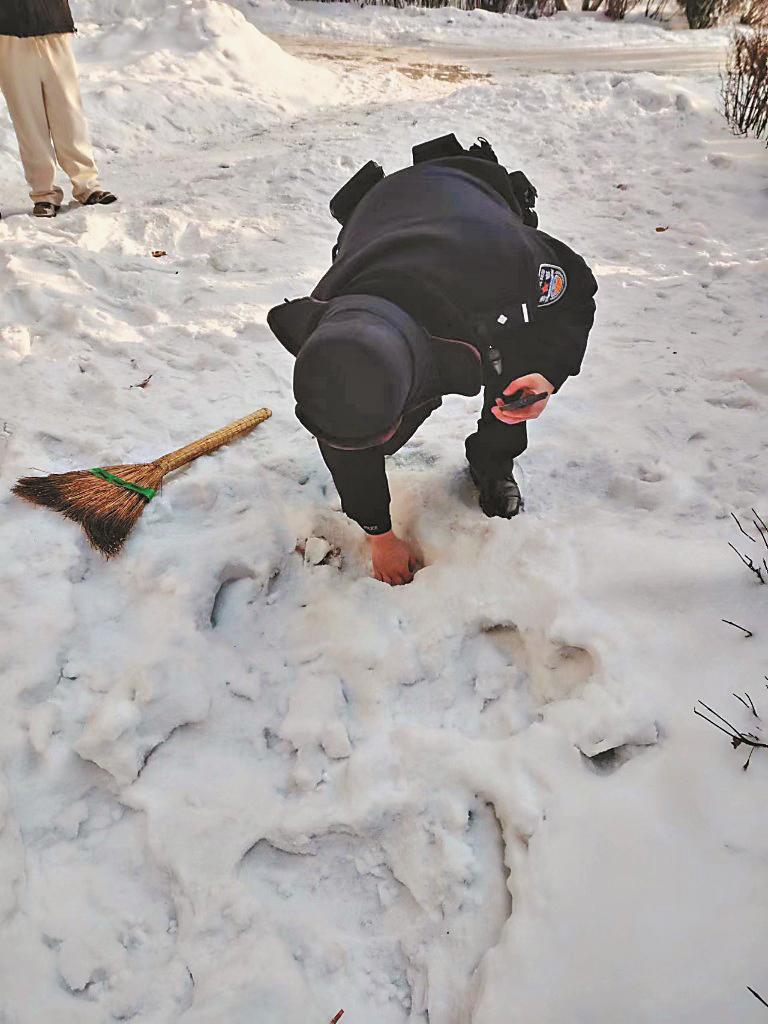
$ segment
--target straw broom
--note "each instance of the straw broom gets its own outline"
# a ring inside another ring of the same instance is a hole
[[[240,437],[271,416],[271,410],[263,408],[150,463],[112,466],[39,477],[26,477],[19,480],[13,488],[15,494],[32,503],[53,509],[81,525],[92,546],[110,558],[120,552],[130,532],[149,502],[159,490],[166,475]]]

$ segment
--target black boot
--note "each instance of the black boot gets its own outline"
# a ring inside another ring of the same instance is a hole
[[[524,509],[524,501],[511,469],[504,477],[482,477],[470,467],[470,473],[472,478],[479,490],[479,506],[486,516],[511,519]]]
[[[41,202],[35,202],[33,209],[33,213],[34,217],[52,218],[57,216],[60,206],[50,202],[43,201]]]
[[[86,206],[101,205],[108,205],[117,202],[117,198],[113,193],[102,190],[97,190],[90,194],[88,198],[82,202]]]

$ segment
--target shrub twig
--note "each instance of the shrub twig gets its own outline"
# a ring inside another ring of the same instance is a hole
[[[755,538],[750,535],[746,532],[737,516],[732,511],[731,515],[741,533],[749,540],[754,543],[756,543]]]
[[[710,725],[729,736],[735,750],[743,744],[751,748],[747,759],[743,767],[744,771],[748,770],[753,753],[757,749],[768,749],[768,743],[764,742],[754,733],[741,730],[707,704],[700,700],[694,710],[694,714],[703,719]],[[749,694],[745,694],[746,700],[736,694],[732,695],[738,700],[760,721],[760,717]],[[701,711],[700,707],[704,709],[705,713]]]
[[[751,558],[742,554],[730,541],[728,546],[731,547],[747,568],[754,573],[761,584],[765,584],[766,580],[763,578],[762,569],[760,566],[756,566]]]
[[[756,138],[768,137],[768,28],[756,28],[749,32],[735,32],[732,36],[725,69],[721,76],[721,96],[723,113],[733,132],[739,135],[751,135]]]
[[[746,638],[750,638],[754,636],[753,632],[738,624],[729,620],[722,619],[721,621],[726,624],[728,624],[744,632]]]
[[[740,702],[752,713],[754,717],[759,718],[753,702],[749,694],[745,692],[744,697],[736,693],[731,694]]]
[[[737,555],[742,562],[756,577],[761,584],[768,584],[768,560],[762,558],[762,564],[756,564],[752,557],[741,552],[733,543],[729,542],[729,546]],[[753,518],[752,523],[768,551],[768,526],[753,507],[752,510]],[[757,543],[757,539],[748,533],[737,516],[732,511],[731,516],[742,535],[752,543]]]

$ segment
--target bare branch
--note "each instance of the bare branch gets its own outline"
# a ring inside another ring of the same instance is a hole
[[[754,635],[751,631],[740,625],[729,620],[722,619],[721,621],[726,624],[728,624],[744,632],[746,638],[750,638]]]
[[[704,702],[700,700],[698,703],[710,713],[720,720],[730,730],[733,737],[737,737],[741,735],[739,730],[731,723]]]
[[[749,986],[747,986],[748,991],[761,1003],[768,1008],[768,1003],[762,996]]]
[[[737,555],[747,567],[753,569],[754,565],[751,559],[741,553],[735,546],[732,542],[729,542],[729,546]]]
[[[768,744],[762,741],[752,733],[743,732],[735,727],[726,719],[703,701],[697,702],[719,721],[713,721],[695,707],[694,713],[705,720],[709,724],[730,737],[735,748],[743,744],[753,748],[768,749]],[[745,770],[750,762],[748,758]]]
[[[761,567],[755,565],[751,558],[743,554],[729,541],[729,545],[746,567],[750,569],[757,577],[761,584],[766,582],[763,578]],[[768,571],[768,566],[765,567]],[[765,566],[765,559],[763,563]]]
[[[735,522],[738,528],[743,535],[752,542],[756,543],[755,539],[745,531],[742,525],[737,517],[734,513],[730,513]]]
[[[754,717],[759,718],[759,716],[752,700],[749,694],[745,692],[744,697],[735,693],[731,694],[739,701],[752,713]]]
[[[768,547],[768,531],[763,530],[758,524],[757,520],[753,520],[754,524],[758,529],[758,532],[760,537],[763,541],[766,547]]]
[[[713,721],[696,708],[694,708],[694,714],[704,719],[708,723],[726,734],[732,739],[739,738],[735,734],[730,732],[717,723]]]
[[[761,535],[768,534],[768,527],[753,507],[751,510],[756,520],[755,524],[758,528],[759,532],[761,532]],[[762,538],[765,540],[765,537]]]
[[[725,69],[721,74],[721,96],[723,113],[735,134],[764,138],[768,127],[768,80],[765,75],[768,64],[768,40],[765,33],[759,28],[752,34],[735,34],[728,52]],[[700,0],[685,0],[690,28],[712,27],[724,13],[726,5],[717,5],[711,2],[705,4]],[[744,16],[747,23],[757,24],[752,18],[751,3]],[[691,10],[699,9],[696,19],[691,19]]]

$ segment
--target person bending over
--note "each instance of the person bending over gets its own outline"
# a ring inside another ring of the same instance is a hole
[[[56,217],[62,203],[63,192],[55,183],[56,160],[70,178],[75,199],[84,205],[109,204],[116,201],[116,196],[102,189],[82,108],[77,72],[69,37],[75,30],[68,0],[0,0],[0,89],[4,94],[15,130],[35,217]]]
[[[536,229],[535,190],[521,172],[507,173],[485,139],[465,151],[452,134],[414,148],[414,165],[387,176],[371,161],[333,199],[330,208],[342,225],[332,265],[309,297],[286,302],[270,310],[267,321],[276,338],[296,357],[293,382],[297,418],[315,437],[339,493],[343,509],[369,536],[373,576],[392,585],[410,582],[418,565],[413,549],[393,532],[385,459],[402,447],[448,394],[474,395],[484,388],[482,415],[464,445],[471,475],[479,491],[479,505],[486,515],[512,519],[523,507],[513,472],[514,460],[527,448],[526,421],[539,417],[568,377],[578,374],[594,317],[596,281],[583,259],[562,242]],[[519,403],[543,396],[528,406]]]

